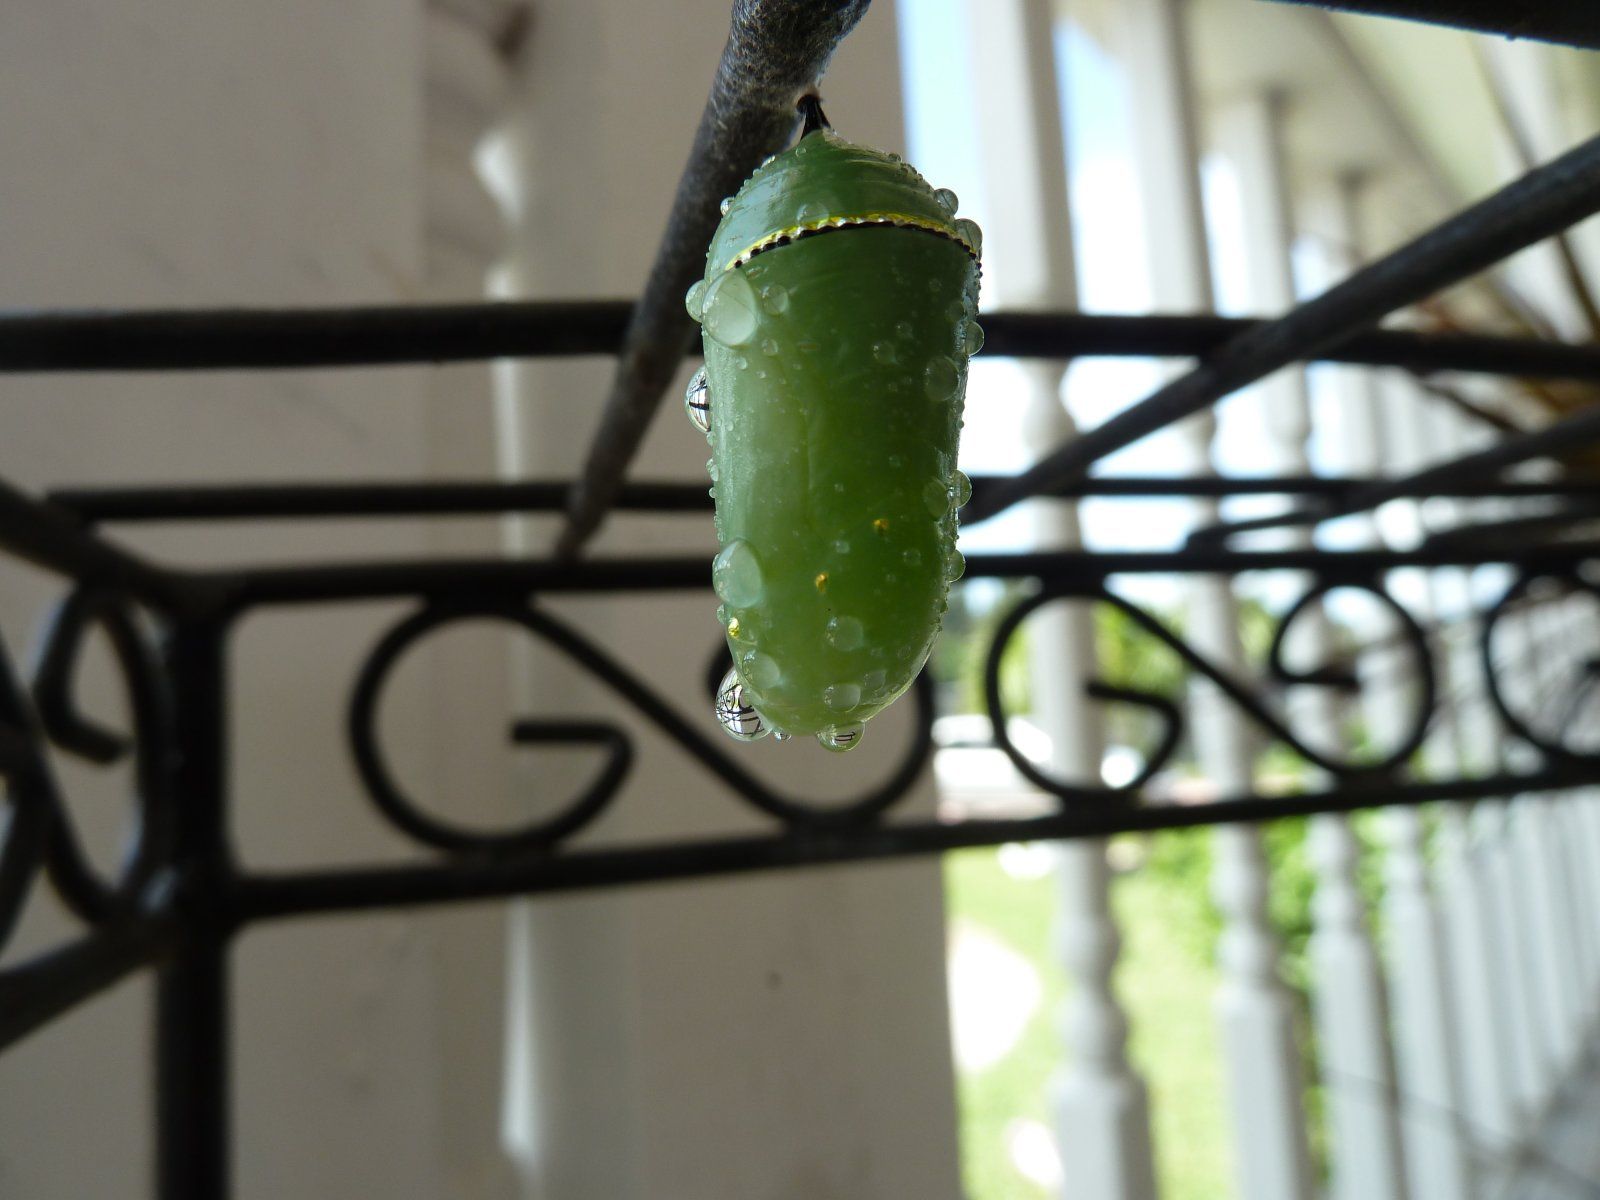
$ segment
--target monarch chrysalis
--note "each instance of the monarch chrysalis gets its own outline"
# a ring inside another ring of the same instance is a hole
[[[971,486],[955,465],[969,357],[982,343],[976,316],[980,231],[971,220],[955,219],[955,194],[933,188],[898,157],[847,142],[830,130],[811,100],[805,130],[796,145],[762,165],[727,202],[708,251],[705,275],[685,297],[689,312],[702,325],[705,365],[685,394],[690,418],[708,435],[719,544],[712,574],[734,666],[723,683],[716,710],[725,729],[737,738],[808,733],[835,751],[857,744],[864,722],[909,688],[930,652],[947,605],[948,586],[964,569],[956,544],[956,514]]]

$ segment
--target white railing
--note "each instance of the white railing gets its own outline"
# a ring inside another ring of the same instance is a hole
[[[1318,1180],[1308,1146],[1299,1014],[1279,975],[1281,948],[1267,914],[1268,869],[1257,830],[1220,827],[1214,834],[1213,896],[1222,918],[1216,1003],[1235,1134],[1236,1194],[1247,1200],[1485,1200],[1520,1196],[1542,1163],[1541,1133],[1600,1045],[1600,788],[1560,798],[1514,797],[1386,812],[1379,820],[1382,912],[1370,912],[1357,881],[1363,849],[1347,817],[1313,821],[1312,1014],[1328,1122],[1327,1184]],[[1063,958],[1073,985],[1060,1135],[1066,1196],[1086,1200],[1142,1200],[1158,1191],[1144,1085],[1126,1050],[1128,1022],[1113,985],[1120,937],[1110,911],[1104,845],[1084,842],[1061,856]],[[1059,119],[1039,116],[1059,96],[1045,0],[979,5],[974,37],[984,127],[1008,131],[986,143],[985,174],[1009,220],[989,227],[989,261],[1008,306],[1072,303],[1070,236]],[[1129,75],[1153,307],[1164,312],[1208,309],[1212,298],[1182,0],[1124,0],[1101,29]],[[1482,772],[1519,757],[1483,693],[1469,572],[1400,572],[1386,584],[1431,631],[1445,701],[1423,752],[1424,770],[1441,774]],[[1277,94],[1237,95],[1213,123],[1238,184],[1254,307],[1279,312],[1296,299],[1291,254],[1298,229],[1282,147],[1289,110]],[[1407,381],[1350,372],[1339,379],[1341,468],[1353,474],[1403,474],[1465,451],[1475,432]],[[1062,603],[1033,638],[1035,716],[1054,739],[1053,766],[1066,776],[1095,777],[1103,744],[1078,685],[1093,674],[1093,634],[1085,613]],[[1600,617],[1593,602],[1567,598],[1505,619],[1505,651],[1531,684],[1559,691],[1583,647],[1600,645]],[[1189,697],[1196,760],[1219,792],[1248,790],[1256,767],[1256,737],[1204,682]],[[1267,461],[1283,474],[1308,472],[1314,418],[1304,375],[1294,370],[1267,382],[1259,432]],[[1322,198],[1325,287],[1375,249],[1357,215],[1381,196],[1382,181],[1329,173]],[[1238,635],[1238,603],[1225,580],[1200,577],[1188,585],[1186,636],[1201,654],[1248,678]],[[1364,715],[1373,729],[1403,724],[1404,661],[1381,647],[1360,657]],[[1450,504],[1400,501],[1365,522],[1357,536],[1370,547],[1412,547],[1432,521],[1454,522]],[[1031,394],[1029,444],[1055,445],[1073,432],[1058,396],[1059,370],[1018,375]],[[1327,741],[1342,717],[1324,689],[1290,689],[1291,716],[1312,742]],[[1070,506],[1057,502],[1034,526],[1040,546],[1076,544],[1080,529]],[[1181,427],[1186,449],[1200,471],[1213,459],[1218,426],[1208,413]],[[1326,623],[1310,649],[1325,656],[1332,648]],[[1196,504],[1196,523],[1215,519],[1215,504]]]

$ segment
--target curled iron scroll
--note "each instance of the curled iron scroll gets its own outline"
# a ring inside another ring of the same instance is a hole
[[[523,628],[602,683],[669,737],[676,745],[724,781],[748,804],[796,828],[837,828],[872,820],[904,796],[931,755],[932,687],[924,680],[914,687],[917,722],[912,742],[888,779],[849,801],[824,807],[781,794],[767,786],[693,726],[671,704],[605,652],[570,627],[532,605],[490,602],[476,605],[426,607],[403,619],[379,640],[359,673],[349,712],[348,730],[359,773],[370,797],[388,821],[418,840],[447,850],[504,853],[549,849],[595,820],[619,790],[631,758],[631,744],[621,727],[603,722],[515,722],[512,737],[525,742],[599,744],[608,748],[607,765],[583,793],[551,818],[510,831],[487,833],[466,830],[424,813],[395,783],[383,756],[376,732],[376,714],[383,686],[400,654],[424,635],[448,623],[479,619],[496,620]]]
[[[1541,581],[1551,581],[1574,593],[1586,594],[1600,601],[1600,588],[1577,569],[1528,572],[1519,575],[1486,613],[1479,636],[1480,663],[1488,696],[1504,723],[1514,734],[1558,763],[1600,763],[1600,751],[1584,751],[1563,740],[1578,712],[1582,711],[1600,678],[1600,660],[1591,654],[1579,663],[1576,678],[1567,696],[1560,698],[1566,718],[1558,722],[1556,737],[1545,736],[1534,727],[1535,714],[1521,714],[1506,693],[1502,669],[1494,655],[1494,634],[1510,616],[1538,601],[1534,590]],[[1525,655],[1519,657],[1518,668],[1529,669]]]
[[[1267,657],[1269,677],[1281,684],[1328,687],[1347,694],[1359,693],[1362,687],[1355,673],[1333,665],[1298,671],[1288,665],[1285,654],[1286,642],[1296,621],[1337,590],[1359,591],[1372,596],[1397,620],[1401,642],[1409,648],[1417,668],[1418,694],[1412,706],[1412,717],[1393,749],[1382,758],[1363,763],[1332,758],[1310,748],[1297,738],[1290,739],[1289,745],[1310,761],[1336,774],[1388,774],[1400,768],[1422,746],[1437,705],[1437,679],[1426,633],[1409,611],[1376,582],[1322,579],[1300,596],[1278,619]]]
[[[0,641],[0,777],[5,783],[5,804],[0,821],[0,948],[7,944],[38,871],[47,854],[54,809],[54,793],[36,731],[36,721],[4,646]]]
[[[1136,626],[1170,649],[1190,670],[1204,676],[1245,716],[1316,766],[1342,778],[1386,775],[1398,769],[1421,745],[1436,704],[1436,678],[1424,631],[1412,616],[1375,583],[1319,581],[1280,617],[1270,654],[1272,673],[1282,682],[1344,687],[1355,682],[1334,671],[1292,672],[1282,660],[1282,645],[1291,622],[1337,586],[1370,592],[1398,619],[1403,641],[1411,648],[1417,664],[1419,695],[1412,720],[1391,753],[1367,763],[1327,755],[1306,744],[1243,683],[1192,648],[1162,622],[1097,582],[1055,584],[1041,589],[1011,609],[997,627],[986,658],[984,674],[985,701],[996,743],[1026,779],[1062,801],[1094,804],[1125,803],[1169,761],[1179,745],[1184,726],[1181,709],[1173,699],[1133,690],[1116,688],[1098,679],[1084,684],[1093,698],[1128,702],[1153,710],[1161,721],[1162,731],[1136,777],[1120,787],[1090,786],[1062,780],[1042,771],[1021,753],[1008,734],[1000,689],[1000,665],[1006,646],[1032,614],[1050,603],[1072,599],[1108,604],[1122,611]]]
[[[160,658],[125,600],[98,590],[79,588],[55,608],[46,626],[32,685],[33,700],[41,734],[62,751],[103,767],[115,764],[132,755],[134,761],[133,822],[130,839],[115,880],[102,879],[85,856],[48,768],[40,766],[50,805],[50,834],[46,861],[52,884],[71,908],[85,920],[100,921],[134,902],[164,864],[171,831],[166,824],[177,816],[168,800],[168,752],[173,736],[171,703]],[[132,728],[125,734],[108,728],[84,714],[77,703],[75,689],[79,662],[88,636],[97,626],[105,632],[125,690]]]

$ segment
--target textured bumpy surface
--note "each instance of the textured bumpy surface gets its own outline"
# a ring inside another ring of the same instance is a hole
[[[955,195],[936,191],[898,158],[849,143],[822,129],[762,166],[729,203],[708,252],[706,274],[686,298],[690,313],[702,323],[706,367],[687,397],[691,417],[708,430],[720,544],[713,577],[735,665],[718,705],[725,729],[746,739],[764,732],[815,734],[829,748],[847,749],[858,741],[862,724],[908,688],[925,661],[945,610],[948,585],[963,569],[956,545],[956,512],[969,487],[955,464],[969,356],[982,342],[976,321],[979,233],[973,222],[955,219]]]

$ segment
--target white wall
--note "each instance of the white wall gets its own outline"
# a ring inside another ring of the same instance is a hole
[[[394,0],[105,4],[21,0],[0,17],[0,303],[10,306],[316,303],[411,300],[421,293],[419,12]],[[243,937],[237,961],[236,1170],[240,1197],[379,1195],[393,1198],[455,1196],[443,1134],[455,1065],[437,1050],[456,996],[475,982],[436,968],[462,918],[391,916],[279,927]],[[116,480],[416,476],[428,463],[423,372],[384,371],[0,379],[0,473],[31,486]],[[235,827],[245,860],[256,864],[325,863],[396,854],[400,844],[375,824],[355,788],[339,732],[350,676],[380,614],[349,610],[246,622],[235,652]],[[148,1194],[147,985],[133,981],[0,1058],[0,1195],[38,1200]],[[392,524],[331,529],[156,529],[133,539],[157,552],[200,562],[423,550],[423,533]],[[71,772],[78,818],[106,859],[118,839],[121,783]],[[50,588],[36,576],[0,566],[0,623],[13,648],[26,641]],[[52,943],[69,925],[49,906],[38,907],[17,950]],[[395,732],[425,743],[420,706],[398,704]],[[474,1080],[492,1120],[496,1079]],[[478,1023],[492,1040],[498,1017],[493,996]]]
[[[532,1033],[540,1053],[510,1061],[542,1082],[537,1097],[513,1075],[513,1136],[533,1193],[547,1198],[953,1196],[957,1192],[937,867],[920,864],[824,871],[541,902],[522,912],[516,1036]],[[0,23],[0,304],[16,306],[398,302],[430,294],[423,273],[421,27],[418,6],[393,0],[97,4],[20,0]],[[278,926],[243,938],[237,965],[236,1158],[240,1197],[503,1197],[513,1190],[490,1125],[499,1091],[499,908],[484,906],[449,914],[391,915]],[[416,476],[432,467],[488,472],[430,434],[426,397],[472,392],[482,372],[374,371],[0,379],[0,474],[31,486],[117,480]],[[535,13],[519,142],[536,213],[511,277],[537,295],[627,295],[641,282],[726,28],[726,1],[617,7],[551,0]],[[370,818],[347,765],[340,732],[349,679],[367,644],[402,609],[375,605],[250,620],[235,647],[235,830],[246,862],[270,867],[394,857],[404,848]],[[0,1059],[0,1194],[43,1200],[143,1193],[149,1170],[145,984],[129,983]],[[450,814],[488,820],[507,807],[489,734],[505,715],[494,687],[464,698],[457,723],[429,727],[425,676],[385,722],[419,788],[451,782]],[[437,545],[422,529],[381,522],[365,526],[149,529],[131,541],[192,562],[422,552]],[[587,608],[580,617],[693,709],[715,630],[711,596]],[[601,838],[760,825],[671,748],[642,731],[640,761]],[[901,141],[892,8],[883,0],[853,38],[828,89],[831,114],[844,133],[893,147]],[[591,425],[607,372],[598,360],[519,370],[533,467],[566,473]],[[885,766],[904,730],[885,717],[851,760],[754,747],[793,786],[838,791]],[[119,784],[67,767],[79,820],[104,860],[117,843]],[[672,413],[653,432],[642,473],[700,479],[706,449]],[[15,647],[53,589],[36,575],[0,566],[0,626]],[[636,521],[604,544],[712,549],[709,521]],[[70,924],[43,900],[11,953],[51,944]]]

